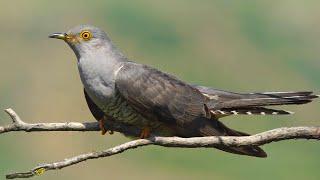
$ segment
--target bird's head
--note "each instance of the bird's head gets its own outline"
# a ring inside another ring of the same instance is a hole
[[[71,47],[78,58],[82,55],[87,53],[91,53],[98,49],[102,47],[106,47],[106,44],[111,43],[106,33],[102,30],[96,27],[89,25],[80,25],[75,27],[64,33],[54,33],[49,36],[50,38],[54,38],[63,40]]]

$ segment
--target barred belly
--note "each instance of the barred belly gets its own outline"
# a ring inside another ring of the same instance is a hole
[[[107,115],[122,123],[139,127],[140,128],[149,127],[153,130],[155,130],[157,134],[165,136],[171,136],[172,134],[165,124],[161,122],[153,120],[149,120],[145,118],[141,115],[129,105],[127,101],[121,97],[118,93],[116,93],[113,98],[109,100],[107,105],[105,106],[104,111]]]

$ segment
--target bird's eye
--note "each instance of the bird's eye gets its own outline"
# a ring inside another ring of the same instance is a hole
[[[91,39],[92,37],[92,33],[91,35],[90,31],[82,31],[80,35],[80,36],[83,40],[87,40],[86,41]]]

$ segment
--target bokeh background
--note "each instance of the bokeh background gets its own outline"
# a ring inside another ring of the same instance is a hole
[[[8,1],[0,0],[0,110],[11,106],[26,122],[39,122],[94,121],[86,106],[78,73],[75,56],[64,42],[47,38],[49,33],[65,31],[78,24],[93,24],[106,30],[115,43],[131,58],[140,63],[145,63],[175,75],[186,81],[227,90],[244,92],[257,91],[311,90],[320,93],[320,38],[320,20],[319,1],[277,0],[264,1],[208,0],[196,1],[188,0],[169,0],[153,1],[147,0],[123,1],[119,0],[91,1],[80,0],[66,1],[59,0],[51,1],[36,0],[20,1]],[[242,180],[259,179],[319,179],[320,143],[315,141],[292,140],[263,146],[270,156],[266,159],[260,159],[234,155],[211,149],[192,149],[149,147],[139,148],[108,158],[88,161],[59,171],[51,171],[35,179],[53,180],[58,179],[100,179],[197,179]],[[50,162],[93,150],[101,150],[130,140],[119,134],[102,136],[98,133],[62,132],[50,132],[48,133],[9,133],[0,136],[0,179],[4,179],[4,174],[14,171],[27,170],[39,163]],[[319,101],[300,107],[287,107],[287,109],[296,112],[295,116],[268,117],[244,116],[223,118],[223,122],[233,128],[251,133],[255,133],[283,126],[320,125]],[[3,111],[0,115],[1,126],[11,121]]]

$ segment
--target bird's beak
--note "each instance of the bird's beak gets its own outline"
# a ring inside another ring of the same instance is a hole
[[[54,33],[50,35],[49,38],[53,38],[65,40],[68,39],[68,35],[65,33]]]

